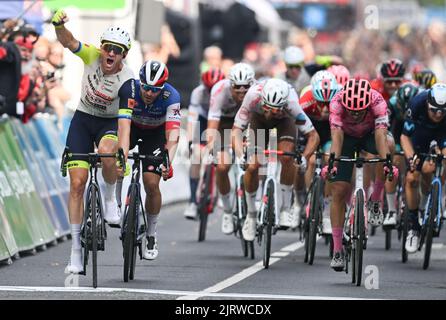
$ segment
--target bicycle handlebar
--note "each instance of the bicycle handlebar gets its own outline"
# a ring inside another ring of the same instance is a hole
[[[263,153],[268,156],[270,155],[287,156],[293,157],[299,164],[301,161],[301,157],[302,157],[301,153],[297,152],[288,152],[280,150],[264,150]]]
[[[363,157],[350,158],[346,157],[342,157],[336,158],[334,153],[330,154],[328,169],[329,174],[330,174],[333,168],[335,160],[337,162],[357,163],[357,166],[362,166],[362,164],[367,163],[379,163],[384,162],[387,167],[389,171],[387,177],[389,181],[393,181],[393,166],[392,161],[391,154],[387,154],[385,158],[377,158],[367,159]]]
[[[121,147],[117,153],[97,153],[93,152],[89,153],[71,153],[68,147],[65,147],[62,157],[60,169],[62,176],[66,177],[67,173],[67,169],[66,165],[69,158],[75,157],[79,157],[88,158],[88,164],[93,165],[98,158],[116,158],[125,172],[126,168],[124,153]]]

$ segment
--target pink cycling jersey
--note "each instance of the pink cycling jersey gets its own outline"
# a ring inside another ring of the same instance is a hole
[[[342,104],[342,90],[335,95],[330,103],[330,113],[329,120],[331,129],[338,128],[342,129],[344,133],[350,136],[360,138],[374,130],[380,128],[387,128],[388,122],[387,105],[381,94],[372,88],[371,102],[366,115],[360,122],[355,121],[349,114]]]

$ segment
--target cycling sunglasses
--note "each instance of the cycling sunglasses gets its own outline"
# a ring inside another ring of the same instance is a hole
[[[367,112],[367,109],[356,111],[357,110],[352,110],[346,109],[349,114],[354,117],[358,117],[361,116]]]
[[[397,85],[401,84],[402,83],[402,79],[385,79],[384,82],[388,84],[392,84],[393,83]]]
[[[303,67],[303,64],[288,64],[285,66],[289,69],[295,68],[300,69]]]
[[[112,51],[116,54],[121,55],[126,51],[125,48],[119,45],[112,43],[108,43],[106,42],[102,44],[102,49],[106,51],[107,53]]]
[[[272,107],[265,104],[261,106],[265,112],[270,112],[275,115],[281,114],[282,112],[282,108]]]
[[[236,84],[232,85],[232,88],[236,90],[244,89],[247,90],[250,88],[250,85],[234,85]]]
[[[150,91],[154,93],[160,92],[163,88],[164,87],[158,87],[146,84],[141,83],[141,88],[145,91]]]
[[[446,114],[446,109],[436,107],[429,105],[428,110],[432,112],[433,113],[438,114],[438,113],[442,115]]]

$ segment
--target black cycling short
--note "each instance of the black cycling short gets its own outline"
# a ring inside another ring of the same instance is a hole
[[[106,138],[117,141],[118,118],[103,118],[91,115],[80,111],[76,111],[71,121],[66,141],[66,145],[72,153],[87,153],[94,152],[95,145],[99,146],[101,139]],[[86,158],[74,157],[70,159],[68,166],[70,168],[78,167],[88,168],[88,163],[86,163]]]
[[[130,149],[132,149],[138,144],[140,154],[162,156],[166,143],[166,134],[165,127],[166,126],[162,125],[157,128],[153,129],[143,129],[136,126],[132,123],[131,127],[130,142]],[[151,172],[161,176],[161,170],[160,165],[162,164],[162,160],[158,161],[144,159],[142,160],[143,170],[144,173]],[[138,143],[139,139],[143,140]]]

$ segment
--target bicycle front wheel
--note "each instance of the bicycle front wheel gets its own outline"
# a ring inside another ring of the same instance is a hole
[[[355,282],[357,286],[361,286],[362,277],[363,255],[363,249],[365,238],[364,213],[364,196],[362,192],[357,192],[356,196],[355,209],[354,223],[353,230],[354,230],[353,237],[353,255],[352,259],[354,260],[353,267],[354,271],[353,272],[356,277]]]
[[[274,197],[275,189],[274,180],[269,180],[267,187],[267,200],[265,206],[265,211],[263,225],[264,223],[263,232],[264,245],[263,250],[263,262],[264,268],[268,269],[269,265],[271,250],[271,246],[272,228],[274,223],[275,215],[275,201]]]
[[[309,255],[309,259],[308,264],[312,265],[314,260],[316,244],[317,234],[318,227],[320,222],[321,195],[322,189],[322,181],[320,177],[316,175],[315,179],[316,179],[313,185],[313,189],[311,190],[310,203],[309,229],[309,234],[308,239],[309,243],[308,245]]]
[[[126,207],[127,210],[125,212],[123,226],[124,230],[123,245],[124,269],[123,270],[124,282],[128,282],[129,278],[133,279],[134,256],[136,255],[135,250],[135,226],[137,210],[136,195],[137,190],[135,185],[130,186],[130,192],[129,203]]]
[[[198,212],[200,221],[199,228],[199,236],[198,241],[200,242],[205,240],[207,226],[208,216],[208,207],[210,203],[211,199],[211,194],[210,194],[212,179],[211,175],[212,173],[212,165],[208,165],[206,169],[204,174],[202,188],[200,191],[200,199],[198,205]]]
[[[97,207],[98,195],[97,189],[93,185],[91,195],[91,224],[92,246],[92,275],[93,287],[97,289],[97,256],[98,242],[97,215],[98,205]]]
[[[432,189],[431,205],[429,207],[428,215],[429,214],[427,223],[424,227],[426,228],[425,239],[425,252],[423,265],[423,269],[426,270],[429,266],[431,250],[432,249],[433,235],[435,221],[435,217],[436,217],[439,209],[438,205],[439,193],[439,187],[438,183],[435,183]]]
[[[408,228],[409,220],[409,211],[407,205],[406,205],[404,209],[403,215],[401,219],[402,226],[402,247],[401,251],[402,257],[402,263],[406,263],[408,259],[408,254],[405,247],[406,241],[408,235],[408,231],[409,227]]]

